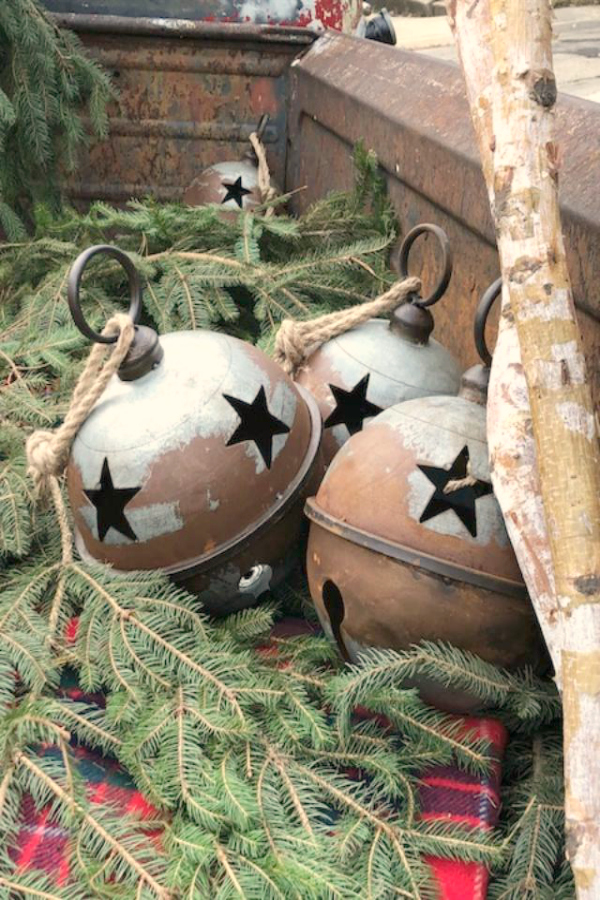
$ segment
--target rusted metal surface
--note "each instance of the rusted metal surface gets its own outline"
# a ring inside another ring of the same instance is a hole
[[[178,20],[237,23],[242,24],[275,24],[305,27],[318,22],[324,27],[338,30],[352,31],[357,24],[362,11],[362,0],[44,0],[46,7],[52,11],[63,14],[74,13],[88,15],[112,15],[126,17],[157,19],[169,18]]]
[[[172,17],[162,18],[130,16],[113,14],[99,15],[79,11],[73,12],[54,13],[53,18],[58,25],[80,32],[101,34],[110,33],[140,37],[145,36],[199,39],[215,41],[225,40],[244,43],[250,40],[266,43],[295,44],[301,46],[311,45],[316,36],[302,27],[266,24],[195,21],[193,19]]]
[[[341,652],[349,659],[357,659],[363,649],[370,647],[390,647],[398,650],[407,649],[425,639],[447,641],[483,656],[489,661],[503,666],[509,658],[515,665],[532,663],[532,646],[540,647],[536,624],[522,601],[436,575],[356,544],[350,544],[342,537],[311,523],[307,557],[307,570],[311,591],[320,620],[330,638],[337,641]],[[424,699],[440,708],[455,712],[467,712],[479,702],[465,693],[452,692],[438,684],[419,682],[418,686]],[[335,620],[336,606],[330,601],[333,584],[344,601],[337,611],[339,621]],[[464,620],[469,620],[472,628],[469,638],[465,637]],[[328,561],[336,557],[340,563],[333,569]]]
[[[291,140],[287,168],[287,188],[307,187],[294,198],[297,210],[334,188],[348,188],[352,182],[352,147],[361,139],[378,154],[403,231],[423,221],[435,222],[448,232],[455,254],[455,267],[447,298],[436,310],[436,333],[465,366],[476,359],[470,327],[479,292],[499,274],[491,216],[460,72],[452,65],[420,55],[329,33],[321,38],[292,68],[289,127]],[[596,187],[600,180],[600,108],[596,105],[559,94],[557,109],[558,141],[563,158],[561,170],[561,208],[571,276],[596,398],[600,402],[600,212],[596,200]]]
[[[329,468],[315,499],[307,501],[306,511],[311,523],[307,560],[310,591],[322,623],[347,657],[356,661],[365,647],[405,649],[422,640],[446,640],[495,664],[510,668],[526,664],[539,665],[544,659],[543,646],[531,605],[491,486],[485,420],[486,370],[480,365],[466,374],[459,397],[428,397],[404,402],[385,411],[344,445]],[[426,697],[444,707],[453,702],[442,688],[431,688]],[[463,696],[456,712],[465,708],[468,698]]]
[[[177,332],[160,338],[163,357],[140,377],[124,381],[115,375],[74,440],[68,471],[69,496],[75,522],[77,548],[85,558],[112,565],[117,571],[161,570],[197,593],[206,607],[216,612],[226,612],[252,603],[286,574],[289,566],[303,554],[302,506],[308,493],[316,488],[323,470],[319,452],[322,425],[318,410],[310,395],[295,386],[277,365],[252,345],[216,332]]]
[[[70,17],[67,21],[75,27],[87,48],[110,72],[119,91],[119,99],[111,111],[109,139],[93,143],[68,187],[73,199],[84,202],[99,198],[119,203],[150,195],[163,200],[181,200],[184,191],[206,166],[241,157],[249,147],[248,138],[263,114],[268,113],[271,119],[263,137],[274,181],[283,184],[286,147],[286,107],[289,66],[300,49],[307,47],[314,38],[307,30],[254,26],[189,23],[190,28],[115,17]]]

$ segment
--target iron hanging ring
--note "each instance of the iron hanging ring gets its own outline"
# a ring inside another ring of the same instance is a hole
[[[142,291],[140,276],[130,256],[118,247],[103,244],[90,247],[79,255],[71,267],[68,278],[68,288],[67,292],[70,311],[76,326],[86,337],[95,342],[105,344],[115,343],[119,335],[103,335],[93,330],[89,325],[83,315],[79,300],[80,287],[83,274],[87,265],[93,257],[102,254],[113,257],[119,262],[127,274],[129,282],[130,304],[128,313],[134,324],[138,322],[141,313]]]
[[[495,301],[501,293],[502,289],[502,278],[500,277],[489,286],[480,299],[475,315],[474,324],[474,334],[476,349],[484,365],[490,367],[492,360],[492,355],[489,350],[485,338],[485,328],[489,313]]]
[[[261,142],[264,134],[270,119],[269,113],[264,113],[261,117],[258,123],[256,131],[257,137]]]
[[[436,303],[444,294],[449,284],[453,268],[453,257],[449,239],[445,231],[438,226],[431,224],[420,224],[409,231],[401,245],[398,262],[400,275],[405,278],[409,276],[408,269],[408,261],[410,250],[416,239],[422,234],[431,233],[438,239],[442,252],[442,273],[433,291],[424,299],[415,295],[411,301],[418,307],[426,308]]]

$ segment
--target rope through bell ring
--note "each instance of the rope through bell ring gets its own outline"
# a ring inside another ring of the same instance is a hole
[[[135,323],[139,317],[141,301],[141,287],[138,274],[129,256],[117,248],[106,245],[98,245],[88,249],[77,258],[70,271],[68,282],[68,299],[73,318],[84,334],[96,341],[75,387],[67,413],[61,426],[54,431],[38,430],[32,433],[26,443],[28,473],[33,480],[37,496],[52,498],[59,524],[61,539],[61,560],[64,567],[73,561],[72,545],[73,541],[67,513],[58,479],[63,473],[68,463],[71,447],[79,429],[104,391],[109,380],[116,373],[131,347],[135,334]],[[121,263],[129,278],[131,302],[129,314],[117,313],[109,319],[100,335],[92,331],[83,318],[79,305],[79,289],[84,269],[91,258],[100,254],[111,256]],[[64,579],[61,575],[49,617],[49,640],[52,640],[58,626],[61,603],[64,595]]]
[[[258,187],[262,203],[267,204],[278,196],[278,192],[273,186],[271,182],[270,172],[267,160],[265,147],[262,141],[262,137],[266,128],[269,118],[267,113],[261,119],[258,126],[257,131],[251,133],[249,138],[258,166]],[[275,208],[271,206],[265,211],[265,217],[271,217],[275,212]]]
[[[452,273],[452,254],[446,234],[439,227],[428,224],[421,224],[410,230],[405,237],[400,248],[399,267],[401,278],[387,292],[362,304],[304,321],[285,319],[278,330],[275,341],[274,358],[291,377],[321,345],[351,329],[363,324],[370,319],[389,313],[406,301],[423,311],[438,301],[447,288]],[[443,260],[442,273],[434,289],[426,299],[418,297],[421,286],[420,278],[408,276],[408,259],[411,247],[419,236],[428,233],[435,235],[441,247]]]

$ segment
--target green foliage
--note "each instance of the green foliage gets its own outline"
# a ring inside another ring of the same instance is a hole
[[[87,142],[81,112],[87,112],[92,132],[101,137],[107,132],[106,105],[112,94],[107,76],[87,57],[76,35],[54,25],[37,0],[12,0],[0,4],[0,225],[10,241],[21,240],[25,233],[24,220],[28,218],[32,203],[43,199],[54,204],[58,202],[58,169],[68,172],[75,168],[78,149]]]
[[[55,513],[36,506],[25,470],[24,441],[34,428],[54,428],[63,418],[87,345],[70,321],[65,294],[67,269],[81,248],[110,239],[130,252],[146,278],[143,318],[163,331],[181,328],[217,328],[268,344],[272,326],[287,315],[306,316],[373,296],[394,280],[386,264],[395,229],[373,156],[358,149],[358,182],[354,192],[333,195],[296,220],[287,216],[222,218],[217,207],[193,209],[146,200],[121,211],[96,203],[85,215],[36,206],[34,239],[0,249],[0,706],[0,896],[159,898],[271,898],[296,900],[434,898],[437,892],[423,854],[486,862],[498,869],[498,898],[505,883],[517,894],[530,858],[540,890],[557,883],[549,871],[562,854],[559,786],[548,777],[560,765],[549,750],[533,774],[532,749],[537,730],[552,735],[559,706],[552,687],[529,673],[511,676],[449,647],[425,645],[408,653],[374,652],[361,668],[343,668],[333,645],[321,636],[271,640],[271,653],[257,652],[280,612],[310,610],[301,578],[291,578],[268,603],[216,622],[201,614],[197,600],[154,573],[118,575],[98,566],[62,561]],[[427,707],[404,681],[420,674],[473,693],[519,733],[520,765],[514,764],[502,841],[481,831],[418,820],[419,777],[425,766],[457,760],[468,771],[483,772],[489,764],[486,743],[461,731],[452,719]],[[58,889],[41,873],[17,871],[10,855],[23,793],[28,792],[73,834],[72,884]],[[88,802],[71,755],[76,740],[118,760],[158,811],[165,838],[160,849],[147,838],[149,825],[117,815],[109,805]],[[127,293],[122,271],[111,260],[100,260],[85,279],[83,297],[86,316],[98,327]],[[83,689],[107,692],[107,710],[65,699],[56,690],[66,667],[73,668]],[[384,714],[393,727],[351,716],[357,703]],[[533,792],[554,824],[537,838]],[[72,615],[80,617],[76,642],[67,644],[61,636]]]

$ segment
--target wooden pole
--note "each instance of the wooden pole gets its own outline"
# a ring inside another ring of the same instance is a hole
[[[563,689],[568,852],[580,898],[600,898],[600,480],[598,432],[570,287],[558,207],[558,152],[554,137],[554,107],[556,92],[551,53],[551,9],[548,0],[452,0],[449,11],[459,49],[495,221],[505,297],[499,348],[496,352],[492,408],[509,426],[502,434],[495,425],[492,440],[495,488]]]

